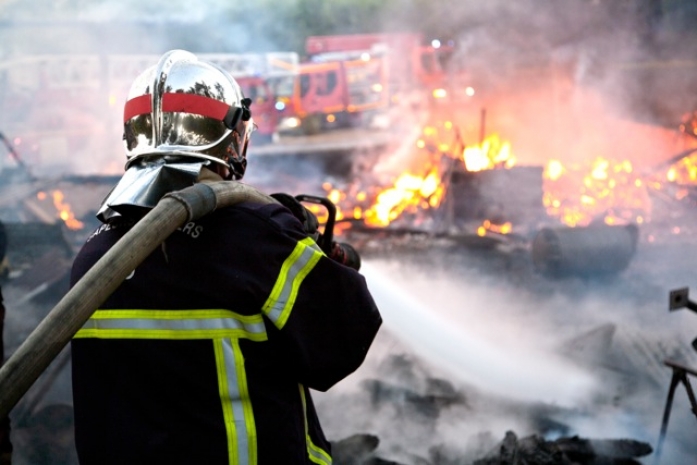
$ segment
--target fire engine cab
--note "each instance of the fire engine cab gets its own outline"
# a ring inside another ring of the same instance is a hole
[[[367,34],[320,36],[311,36],[306,39],[305,50],[307,59],[298,66],[299,74],[291,86],[284,102],[280,130],[284,132],[294,131],[301,134],[314,134],[324,129],[352,126],[373,126],[380,115],[396,105],[423,101],[430,98],[441,98],[445,96],[444,86],[445,74],[438,59],[439,48],[423,44],[422,34],[398,33],[394,34]]]

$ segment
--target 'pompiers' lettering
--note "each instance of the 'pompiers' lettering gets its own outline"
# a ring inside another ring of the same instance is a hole
[[[116,228],[111,224],[102,224],[87,238],[86,242],[88,242],[96,236],[103,232]]]
[[[203,230],[203,226],[198,225],[194,222],[189,222],[178,229],[185,234],[193,238],[198,238],[201,234]]]

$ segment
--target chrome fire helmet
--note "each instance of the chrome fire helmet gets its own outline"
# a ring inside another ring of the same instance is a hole
[[[199,60],[194,54],[181,50],[174,50],[164,54],[156,65],[143,72],[132,84],[124,110],[124,143],[128,159],[126,169],[138,160],[176,156],[180,156],[206,160],[229,168],[231,179],[242,179],[247,165],[246,154],[249,139],[254,129],[250,108],[251,100],[244,97],[240,87],[233,77],[214,64]]]

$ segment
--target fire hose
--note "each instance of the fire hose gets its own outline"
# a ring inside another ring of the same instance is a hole
[[[260,203],[278,203],[274,199],[245,184],[233,181],[219,181],[211,183],[198,183],[182,190],[165,195],[153,209],[131,228],[75,285],[48,314],[0,369],[0,418],[5,417],[94,312],[141,262],[178,228],[186,223],[197,219],[217,209],[248,201]]]

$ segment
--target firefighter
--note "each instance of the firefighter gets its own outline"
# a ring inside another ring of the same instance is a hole
[[[178,229],[132,273],[81,328],[71,342],[76,447],[81,465],[140,464],[245,464],[254,465],[331,464],[331,450],[319,423],[309,389],[325,391],[360,367],[382,321],[362,274],[325,256],[297,218],[284,205],[246,202],[217,210]],[[97,216],[103,223],[88,239],[74,261],[71,279],[72,285],[166,193],[206,180],[240,180],[245,173],[247,143],[254,126],[248,104],[235,80],[223,70],[183,50],[170,51],[134,81],[124,111],[124,141],[127,157],[125,174],[101,204]]]

